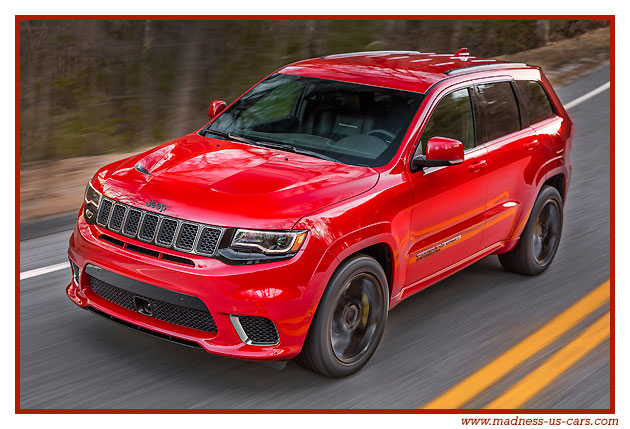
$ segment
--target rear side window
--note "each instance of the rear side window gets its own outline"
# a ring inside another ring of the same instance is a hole
[[[527,110],[529,122],[529,125],[534,124],[548,118],[553,116],[554,112],[546,92],[540,83],[536,81],[517,81],[518,91],[524,105]]]
[[[480,84],[476,86],[479,97],[479,102],[484,113],[485,136],[482,143],[496,139],[521,129],[520,119],[518,107],[515,95],[510,82],[498,82],[496,83]]]
[[[427,141],[431,138],[437,136],[450,138],[458,140],[462,143],[465,150],[475,146],[472,106],[468,89],[462,89],[453,92],[442,98],[432,114],[426,127],[421,137],[422,153],[425,154]]]

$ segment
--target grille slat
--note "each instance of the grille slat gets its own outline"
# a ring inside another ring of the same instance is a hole
[[[205,311],[174,304],[151,297],[136,294],[116,286],[103,281],[93,276],[89,276],[91,289],[95,294],[108,301],[130,310],[137,311],[136,306],[134,301],[134,297],[139,297],[149,301],[153,312],[153,318],[181,326],[208,332],[217,332],[217,328],[213,318],[209,311]]]
[[[173,241],[178,224],[177,221],[170,219],[163,219],[158,236],[156,243],[163,245],[170,246]]]
[[[214,253],[221,235],[221,231],[214,228],[204,228],[202,233],[197,247],[197,252],[210,255]]]
[[[127,218],[123,231],[123,233],[127,235],[134,236],[137,234],[140,221],[142,214],[139,210],[130,209]]]
[[[199,228],[197,224],[184,223],[181,228],[178,237],[176,245],[177,248],[189,251],[193,249],[194,242]]]
[[[185,221],[157,214],[150,211],[135,208],[103,197],[99,207],[97,218],[97,224],[104,228],[117,233],[162,247],[173,249],[186,253],[197,254],[210,257],[215,255],[224,230],[219,227],[215,227],[194,222]]]
[[[116,231],[120,231],[126,211],[126,207],[117,203],[114,207],[109,226],[111,230]]]
[[[158,224],[160,218],[156,215],[147,213],[144,218],[139,235],[140,239],[147,241],[153,241]]]
[[[97,218],[97,223],[102,226],[106,226],[108,223],[109,217],[113,203],[109,200],[103,199],[103,200],[100,205],[99,212]]]

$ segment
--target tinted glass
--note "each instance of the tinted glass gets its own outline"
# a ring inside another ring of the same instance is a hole
[[[536,81],[517,81],[518,90],[523,103],[527,110],[530,125],[541,121],[554,115],[554,113],[548,97],[545,91],[540,83]]]
[[[242,97],[236,103],[223,113],[204,131],[208,137],[217,138],[209,129],[251,139],[253,144],[283,146],[280,150],[309,151],[311,156],[324,156],[343,163],[376,167],[385,165],[393,158],[423,98],[424,94],[330,80],[282,74],[276,74],[263,81]]]
[[[484,115],[485,135],[484,142],[490,141],[501,137],[521,129],[519,113],[518,107],[514,93],[509,82],[497,82],[499,83],[483,84],[477,85],[479,99]]]
[[[437,136],[450,138],[458,140],[463,144],[465,150],[474,147],[474,132],[472,106],[468,89],[461,89],[446,95],[439,103],[432,114],[426,127],[421,137],[422,153],[426,154],[426,145],[429,139]]]

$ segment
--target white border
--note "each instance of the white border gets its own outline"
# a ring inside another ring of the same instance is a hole
[[[524,2],[508,2],[495,0],[480,2],[417,2],[390,0],[379,2],[320,0],[316,2],[299,2],[295,0],[220,2],[205,1],[149,2],[131,2],[127,0],[112,0],[105,2],[66,1],[62,2],[39,1],[5,2],[1,28],[3,44],[2,56],[5,60],[2,70],[3,94],[2,128],[5,132],[4,148],[13,147],[14,118],[14,14],[257,14],[397,14],[401,15],[440,14],[476,15],[481,14],[609,14],[618,12],[616,46],[626,46],[630,26],[626,14],[611,1],[588,2],[535,0]],[[3,299],[1,315],[5,333],[2,367],[5,373],[0,404],[4,413],[5,427],[49,427],[63,424],[64,428],[88,425],[92,428],[109,428],[119,423],[141,427],[175,427],[194,422],[215,427],[238,427],[277,428],[280,424],[292,427],[321,427],[331,424],[335,427],[388,427],[410,423],[412,427],[443,428],[460,428],[461,415],[440,416],[436,415],[245,415],[236,416],[198,415],[105,415],[93,416],[71,415],[40,415],[14,416],[14,364],[13,343],[14,307],[12,299]],[[624,226],[628,205],[627,184],[630,183],[630,170],[618,160],[630,160],[630,146],[619,126],[617,136],[616,178],[617,188],[616,202],[617,224],[617,333],[617,394],[616,404],[622,427],[629,423],[630,413],[624,411],[623,404],[630,403],[627,386],[628,370],[625,364],[630,358],[627,345],[628,311],[622,311],[628,300],[628,275],[623,263],[628,253],[622,244],[630,241],[630,230]],[[0,176],[2,201],[13,201],[14,162],[10,148],[1,161]],[[13,248],[5,245],[1,250],[0,265],[11,290],[15,270]],[[0,218],[5,224],[14,224],[13,210],[0,210]],[[629,70],[628,55],[617,55],[617,70]],[[616,118],[625,118],[628,113],[627,103],[617,103]],[[620,84],[617,93],[617,100],[627,100],[627,89]],[[623,73],[618,73],[617,80],[623,80]],[[618,119],[621,124],[627,121]]]

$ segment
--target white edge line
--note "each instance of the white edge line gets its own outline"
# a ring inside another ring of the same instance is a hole
[[[24,272],[20,272],[20,280],[22,280],[64,269],[70,266],[68,262],[58,264],[49,266],[31,270]],[[600,93],[610,88],[610,80],[608,82],[593,90],[564,105],[564,109],[569,109],[578,105],[583,102]],[[443,63],[446,64],[451,64],[449,63]]]
[[[610,80],[608,82],[593,90],[579,97],[564,105],[564,109],[569,109],[578,105],[583,102],[600,93],[610,88]]]
[[[69,262],[65,262],[58,264],[49,266],[35,269],[23,272],[20,273],[20,280],[22,280],[49,273],[67,268],[69,268]]]

